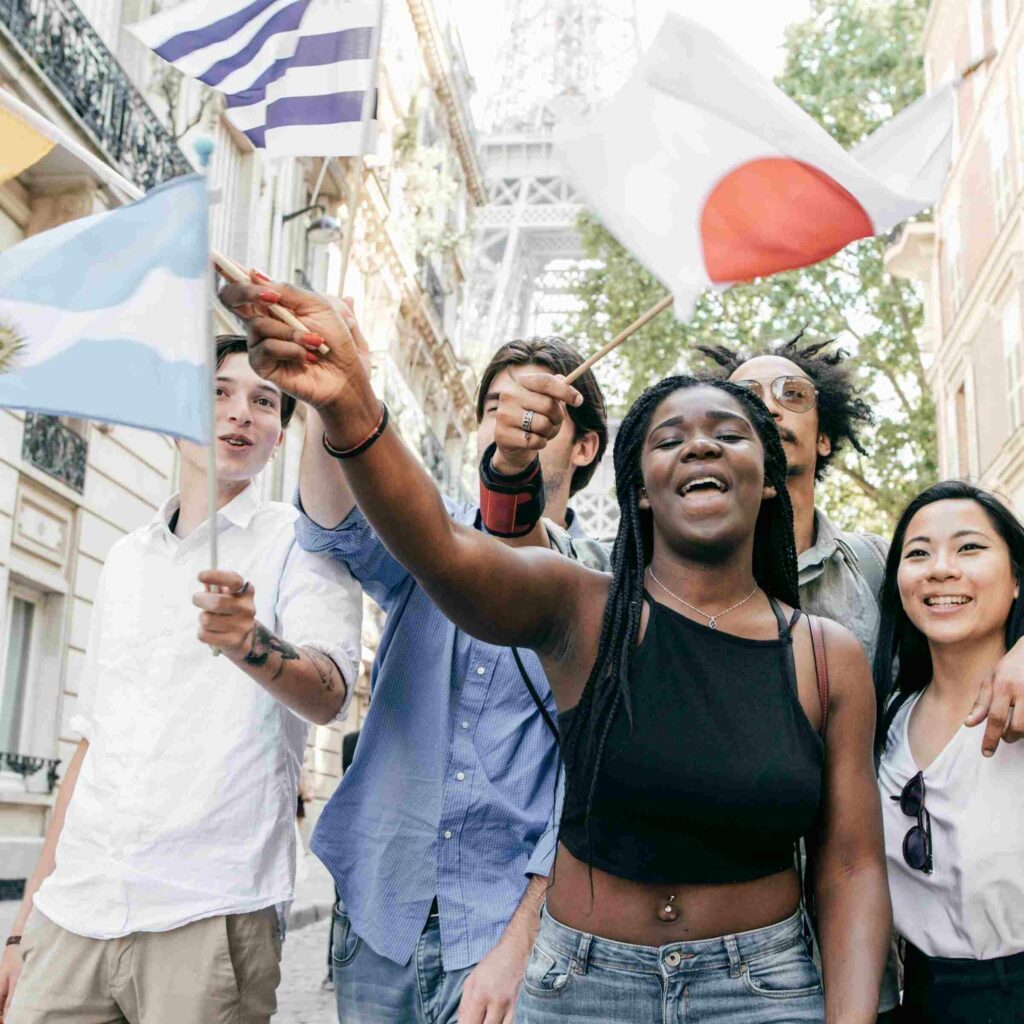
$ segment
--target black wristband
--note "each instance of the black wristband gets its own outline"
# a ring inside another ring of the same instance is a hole
[[[322,436],[322,444],[326,452],[334,458],[343,460],[355,457],[363,453],[375,443],[383,433],[387,426],[389,419],[389,411],[386,405],[382,400],[381,405],[381,417],[376,427],[365,439],[354,447],[346,450],[335,449],[329,442],[325,430]]]
[[[543,476],[539,456],[524,471],[507,476],[498,473],[493,469],[492,460],[497,448],[493,442],[484,452],[480,466],[480,493],[481,523],[488,534],[506,539],[524,536],[531,531],[543,515],[546,499]]]

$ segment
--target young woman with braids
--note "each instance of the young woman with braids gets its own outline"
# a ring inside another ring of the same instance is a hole
[[[543,664],[560,712],[566,775],[566,804],[553,880],[516,1013],[525,1024],[699,1020],[732,1024],[819,1021],[865,1024],[873,1020],[891,924],[872,756],[873,694],[860,644],[842,627],[824,622],[829,695],[820,699],[809,623],[792,610],[797,602],[796,560],[782,446],[766,407],[744,387],[675,376],[644,392],[622,424],[614,453],[621,518],[610,574],[594,572],[541,548],[511,548],[449,519],[433,483],[392,429],[353,348],[350,314],[310,294],[275,285],[273,298],[292,308],[320,336],[304,339],[262,313],[259,286],[230,285],[223,298],[233,309],[249,305],[250,359],[260,373],[317,408],[325,424],[325,445],[338,454],[358,503],[387,545],[454,622],[487,642],[533,648]],[[816,853],[813,881],[825,992],[808,951],[793,851],[799,837],[813,834]],[[561,401],[576,402],[574,390],[556,378],[525,419],[526,443],[539,449],[561,424]],[[458,843],[459,820],[441,823],[437,844]],[[332,353],[324,358],[307,354],[323,337]]]

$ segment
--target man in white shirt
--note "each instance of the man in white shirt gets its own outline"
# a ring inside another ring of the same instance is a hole
[[[104,566],[92,615],[87,655],[71,726],[82,738],[64,777],[40,860],[0,963],[0,1004],[5,1024],[136,1022],[140,1024],[209,1024],[266,1022],[276,1007],[280,949],[279,915],[294,893],[296,793],[310,721],[324,725],[345,712],[358,666],[361,601],[360,589],[338,561],[301,550],[295,543],[292,505],[262,502],[252,481],[280,445],[295,402],[250,370],[244,338],[218,338],[216,455],[220,560],[233,571],[210,572],[205,449],[181,441],[181,492],[166,503],[151,523],[115,543]]]

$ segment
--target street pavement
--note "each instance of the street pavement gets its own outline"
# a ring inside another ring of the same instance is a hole
[[[334,991],[323,989],[323,982],[326,975],[326,959],[330,921],[322,920],[289,932],[283,947],[281,984],[278,989],[278,1012],[273,1018],[274,1024],[337,1024]]]

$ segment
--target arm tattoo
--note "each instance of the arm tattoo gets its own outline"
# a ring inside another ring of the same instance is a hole
[[[282,669],[284,661],[298,660],[300,656],[298,651],[295,647],[271,633],[267,628],[257,621],[255,625],[251,650],[246,656],[244,660],[246,664],[258,668],[265,666],[272,654],[277,653],[280,657],[281,661],[274,674],[275,679]]]
[[[340,672],[332,658],[313,648],[306,647],[302,648],[314,666],[319,676],[324,692],[332,693],[341,688],[336,684],[344,682],[340,678]]]

